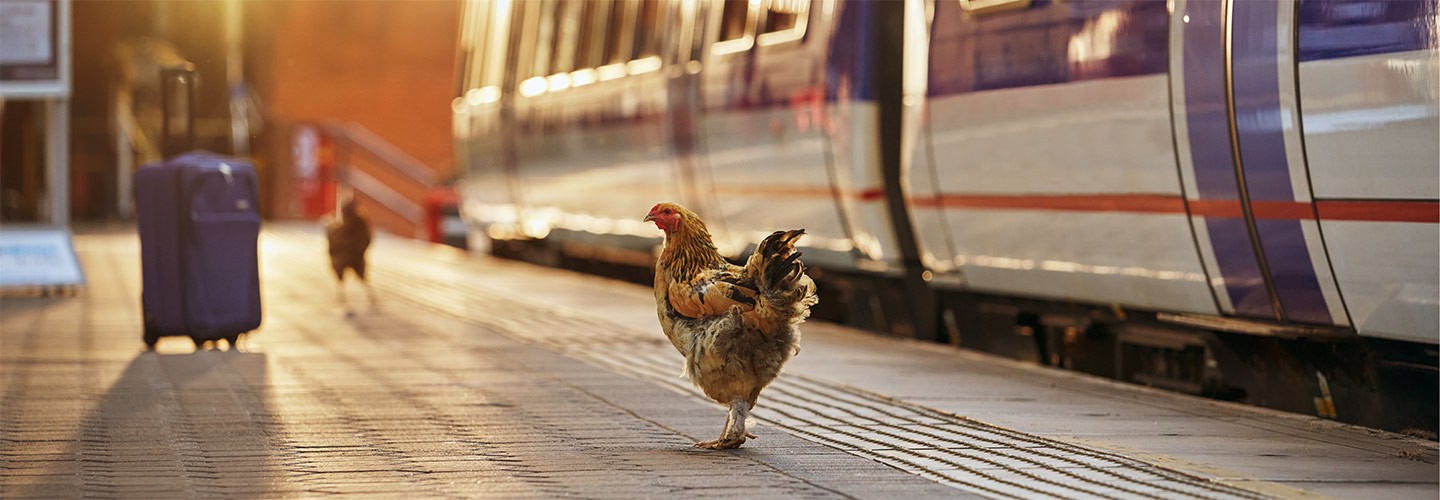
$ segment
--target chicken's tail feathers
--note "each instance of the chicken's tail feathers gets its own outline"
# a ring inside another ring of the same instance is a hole
[[[805,267],[800,258],[802,254],[796,250],[795,245],[798,239],[805,234],[804,228],[786,231],[776,231],[761,241],[746,266],[753,276],[760,293],[761,313],[768,317],[766,322],[775,326],[798,323],[808,317],[810,307],[818,302],[813,281],[805,273]]]
[[[767,258],[778,255],[783,256],[793,252],[797,239],[805,234],[805,229],[801,228],[787,231],[776,231],[772,233],[763,240],[757,248],[756,252]]]
[[[798,253],[795,249],[795,243],[805,232],[804,228],[786,231],[775,231],[761,241],[749,259],[746,265],[748,272],[753,273],[753,277],[760,287],[773,283],[793,269],[793,265],[798,262]]]

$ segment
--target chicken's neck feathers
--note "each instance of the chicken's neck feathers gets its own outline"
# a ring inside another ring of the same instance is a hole
[[[676,229],[667,233],[664,248],[658,262],[672,277],[682,280],[688,280],[704,270],[716,268],[726,263],[725,259],[720,254],[703,222],[694,217],[683,219]]]

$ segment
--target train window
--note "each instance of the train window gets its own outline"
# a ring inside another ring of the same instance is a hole
[[[609,7],[605,49],[602,63],[607,65],[627,62],[630,58],[630,53],[633,30],[629,29],[631,22],[630,10],[631,2],[623,0],[612,2]]]
[[[747,0],[725,0],[721,11],[718,41],[711,47],[714,53],[721,54],[739,52],[749,49],[753,44],[754,15],[752,13],[752,2]]]
[[[463,95],[467,90],[481,86],[483,75],[484,40],[487,34],[487,24],[488,4],[483,4],[474,0],[464,3],[464,14],[462,18],[462,30],[460,41],[462,62],[464,69],[457,84],[457,95]]]
[[[554,21],[555,26],[554,32],[550,74],[566,73],[574,69],[575,56],[577,44],[578,12],[580,4],[573,0],[561,0],[556,7]]]
[[[521,10],[516,13],[521,21],[519,30],[515,35],[515,43],[519,44],[513,75],[519,83],[517,89],[521,97],[533,97],[545,93],[547,89],[546,77],[551,65],[555,23],[554,16],[557,0],[546,0],[542,2],[529,2],[516,6]]]
[[[960,5],[965,12],[972,15],[980,15],[1028,8],[1031,4],[1033,0],[959,0]]]
[[[656,0],[640,0],[638,8],[633,37],[633,58],[637,59],[659,55],[659,8],[660,2]]]
[[[747,34],[749,6],[749,0],[725,0],[723,6],[719,41],[723,42],[741,39]]]
[[[527,32],[534,38],[530,38],[530,57],[521,57],[521,61],[528,61],[528,67],[521,73],[527,77],[548,76],[548,71],[551,64],[555,23],[554,16],[557,0],[544,1],[540,6],[534,18],[527,18]]]
[[[808,16],[809,0],[772,0],[765,11],[764,25],[758,40],[759,45],[771,45],[784,42],[799,40],[804,37]]]
[[[804,8],[802,0],[774,0],[767,10],[764,27],[761,33],[766,34],[792,29],[796,27],[798,15]]]
[[[510,71],[505,71],[510,51],[510,24],[514,11],[508,3],[502,4],[492,4],[494,8],[485,23],[488,27],[487,39],[481,44],[482,48],[477,56],[477,65],[485,65],[480,74],[480,87],[505,85],[505,76],[514,76]]]
[[[601,15],[605,10],[606,5],[602,2],[596,1],[580,1],[583,8],[580,18],[580,23],[577,36],[577,45],[574,63],[576,68],[592,68],[600,65],[603,56],[604,42],[602,38],[605,32],[605,24],[609,19]]]

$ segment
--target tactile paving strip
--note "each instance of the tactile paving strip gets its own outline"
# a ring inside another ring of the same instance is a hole
[[[1070,498],[1270,498],[1263,494],[1116,454],[1031,435],[853,388],[786,373],[769,387],[753,415],[759,420],[799,436],[971,492],[1000,499],[1051,496]],[[423,308],[494,329],[517,339],[536,343],[609,370],[643,379],[704,399],[680,374],[680,358],[666,339],[634,331],[600,318],[577,315],[560,308],[510,299],[501,292],[461,281],[442,269],[423,270],[420,266],[408,266],[404,274],[377,268],[376,286]],[[541,314],[514,314],[526,310]]]

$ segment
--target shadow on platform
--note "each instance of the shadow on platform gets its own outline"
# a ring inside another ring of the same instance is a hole
[[[139,353],[82,420],[62,454],[51,457],[49,470],[33,476],[31,481],[17,481],[6,495],[22,498],[76,498],[84,496],[163,497],[225,496],[262,497],[272,492],[273,478],[283,468],[278,457],[270,456],[277,430],[267,400],[267,359],[264,353],[200,351],[183,354]],[[77,403],[92,400],[84,395],[72,395]]]

